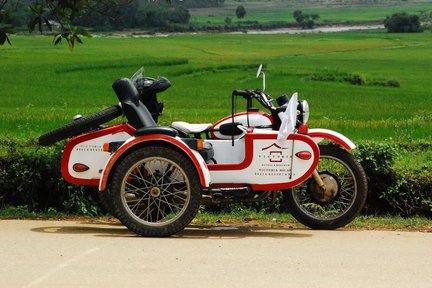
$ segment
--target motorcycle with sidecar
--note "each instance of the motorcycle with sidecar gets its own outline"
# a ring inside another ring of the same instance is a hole
[[[202,204],[244,201],[261,201],[280,191],[285,194],[290,211],[296,219],[310,228],[319,229],[335,229],[350,223],[362,210],[367,196],[367,185],[365,173],[361,166],[349,152],[356,146],[345,136],[329,129],[308,129],[309,108],[306,101],[298,101],[296,92],[289,101],[287,97],[278,98],[279,107],[273,106],[273,99],[262,90],[234,90],[232,94],[233,106],[237,97],[245,98],[247,102],[246,112],[237,113],[232,108],[232,114],[214,124],[192,124],[185,122],[173,122],[170,127],[159,126],[157,122],[164,105],[158,102],[157,95],[170,87],[170,81],[163,77],[154,78],[142,76],[143,68],[132,77],[118,79],[112,86],[120,103],[97,113],[83,117],[77,115],[73,121],[38,138],[41,145],[49,145],[63,139],[73,137],[65,144],[61,167],[63,178],[73,184],[98,186],[101,198],[110,212],[132,231],[142,236],[164,237],[177,233],[191,222]],[[270,114],[258,111],[251,106],[253,98],[269,110]],[[126,123],[100,126],[121,115],[127,119]],[[257,76],[263,75],[263,82],[265,87],[265,76],[260,65]]]

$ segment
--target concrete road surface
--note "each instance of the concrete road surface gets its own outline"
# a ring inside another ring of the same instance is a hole
[[[118,223],[101,222],[0,220],[0,287],[264,287],[350,287],[432,287],[432,234],[415,232],[341,231],[321,231],[238,227],[191,226],[174,237],[158,239],[137,237]]]

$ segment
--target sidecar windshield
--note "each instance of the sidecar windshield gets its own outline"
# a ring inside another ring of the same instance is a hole
[[[136,81],[136,80],[142,78],[144,73],[144,67],[142,67],[136,71],[131,78],[131,80],[134,84]]]

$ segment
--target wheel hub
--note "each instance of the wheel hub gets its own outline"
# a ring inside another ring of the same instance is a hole
[[[324,184],[324,189],[320,187],[319,186],[315,181],[312,181],[310,188],[311,190],[312,197],[316,200],[325,203],[327,203],[333,200],[337,195],[339,191],[339,185],[336,179],[332,175],[325,173],[321,174],[320,175],[320,176]]]
[[[161,192],[160,188],[156,187],[154,187],[150,189],[150,195],[155,198],[159,197],[161,193]]]

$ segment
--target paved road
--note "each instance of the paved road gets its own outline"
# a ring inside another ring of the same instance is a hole
[[[159,239],[137,237],[118,223],[94,223],[74,221],[44,221],[0,220],[0,287],[289,287],[428,287],[432,287],[432,234],[412,232],[344,231],[322,231],[257,228],[232,228],[191,226],[175,237]]]

